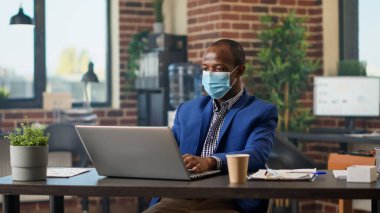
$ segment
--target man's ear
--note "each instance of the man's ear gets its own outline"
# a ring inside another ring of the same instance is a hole
[[[244,65],[239,65],[238,69],[238,73],[240,77],[242,76],[246,68],[246,66]]]

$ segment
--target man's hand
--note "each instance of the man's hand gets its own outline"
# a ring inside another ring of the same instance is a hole
[[[211,157],[201,157],[195,156],[188,154],[184,154],[182,157],[182,158],[187,169],[189,169],[195,172],[201,172],[215,169],[217,163],[215,159]]]

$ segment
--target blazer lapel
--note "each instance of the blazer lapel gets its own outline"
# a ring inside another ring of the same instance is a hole
[[[245,90],[242,95],[239,99],[232,107],[227,113],[224,120],[223,124],[220,131],[219,136],[217,143],[217,148],[219,144],[221,139],[225,133],[234,117],[237,112],[244,106],[245,106],[249,99],[249,96]]]
[[[201,124],[201,127],[199,131],[198,144],[197,142],[196,154],[199,155],[202,151],[205,140],[207,135],[211,120],[212,116],[212,112],[213,108],[212,103],[212,99],[210,99],[203,112]]]

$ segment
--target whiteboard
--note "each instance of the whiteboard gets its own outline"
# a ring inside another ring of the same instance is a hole
[[[360,117],[358,116],[368,117],[379,116],[380,94],[380,78],[374,77],[343,77],[339,76],[331,77],[326,77],[314,76],[314,115],[327,116],[351,116]]]

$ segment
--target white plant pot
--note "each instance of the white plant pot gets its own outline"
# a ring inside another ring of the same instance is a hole
[[[12,173],[12,179],[15,181],[27,181],[46,180],[47,167],[48,163],[48,146],[10,146],[10,161]]]
[[[153,22],[153,33],[158,34],[163,33],[164,31],[164,27],[163,23],[159,22],[155,22],[154,24]]]

